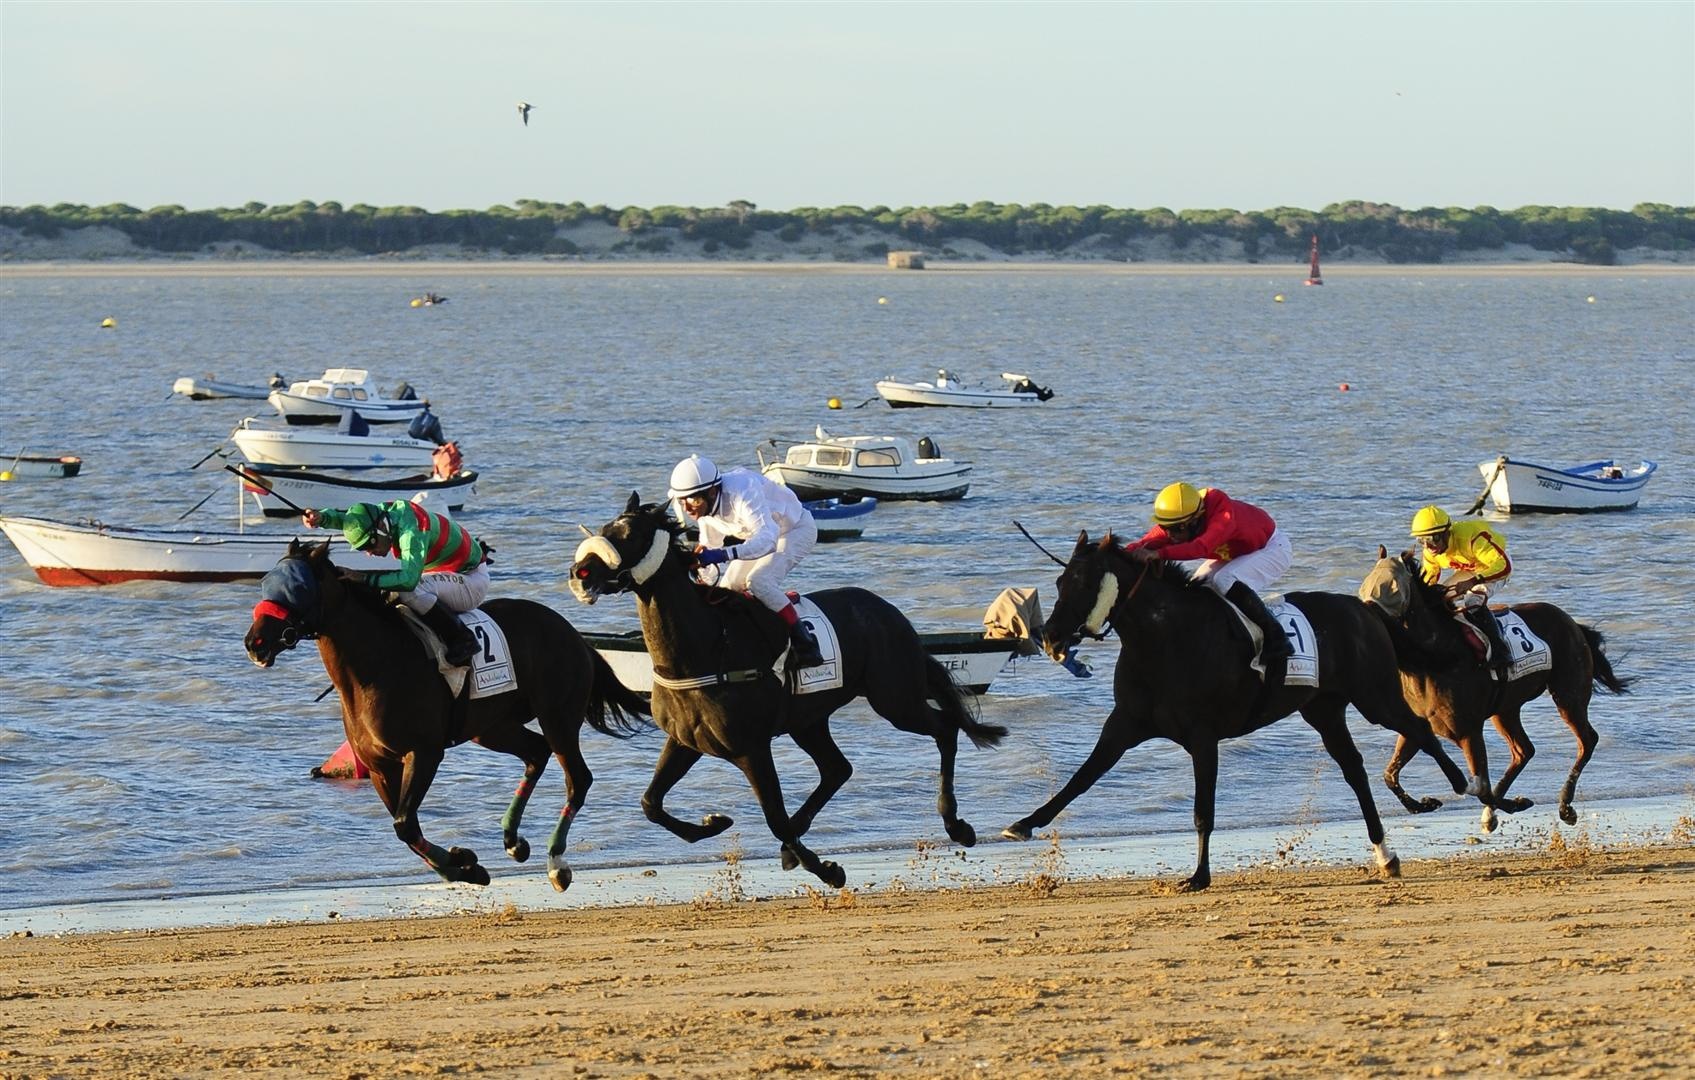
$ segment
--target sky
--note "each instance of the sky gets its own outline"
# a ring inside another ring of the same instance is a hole
[[[741,199],[772,210],[845,205],[902,207],[990,201],[1173,209],[1315,209],[1351,198],[1418,207],[1695,205],[1695,2],[997,3],[850,2],[688,3],[85,3],[0,0],[0,203],[212,207],[313,202],[478,210],[523,199],[623,206],[719,206]],[[516,102],[534,103],[526,128]]]

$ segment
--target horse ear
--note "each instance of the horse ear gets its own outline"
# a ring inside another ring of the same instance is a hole
[[[1385,545],[1379,544],[1377,551],[1377,556],[1379,560],[1387,558],[1387,553]]]
[[[1089,541],[1088,535],[1086,530],[1080,530],[1077,542],[1078,549],[1088,545]]]
[[[330,548],[330,541],[326,539],[324,541],[310,545],[309,557],[314,560],[321,561],[327,561]]]
[[[626,514],[632,514],[637,512],[641,505],[638,491],[632,491],[631,495],[623,512]]]
[[[1098,543],[1099,549],[1103,551],[1111,550],[1114,546],[1114,541],[1110,527]]]

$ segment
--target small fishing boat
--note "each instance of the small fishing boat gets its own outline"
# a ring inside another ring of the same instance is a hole
[[[941,368],[933,382],[900,382],[890,378],[874,383],[878,394],[893,408],[948,406],[982,408],[1000,408],[1032,406],[1053,398],[1052,389],[1036,385],[1028,375],[1002,372],[1001,378],[1006,385],[999,387],[967,387],[953,373]]]
[[[436,445],[429,441],[403,436],[345,434],[339,431],[270,425],[251,417],[244,420],[231,436],[246,460],[256,465],[350,469],[381,467],[410,468],[430,468]]]
[[[915,442],[903,436],[831,436],[819,425],[813,441],[792,443],[777,460],[767,462],[763,446],[758,452],[763,473],[791,488],[803,500],[869,498],[885,500],[951,500],[966,496],[972,465],[942,457],[934,441],[927,436]],[[774,449],[784,444],[774,438],[767,443]]]
[[[451,513],[458,514],[474,499],[479,472],[463,468],[445,477],[432,474],[415,474],[385,479],[356,479],[314,471],[266,465],[249,465],[253,478],[242,477],[242,491],[266,517],[297,517],[300,511],[290,507],[283,499],[303,508],[346,507],[358,502],[386,502],[412,499],[420,493],[428,493],[430,507],[445,506]]]
[[[876,508],[878,499],[866,497],[849,499],[832,498],[808,501],[804,504],[814,518],[817,528],[819,542],[829,542],[860,537],[863,533],[867,518]]]
[[[44,456],[17,454],[9,465],[0,456],[0,479],[10,480],[68,478],[79,474],[83,459],[73,455]]]
[[[266,398],[289,424],[312,424],[337,423],[346,412],[355,412],[369,423],[389,423],[410,421],[426,408],[427,402],[418,398],[410,386],[404,383],[393,397],[383,395],[371,385],[367,370],[352,368],[330,368],[319,378],[295,382],[286,389],[273,389]]]
[[[929,654],[939,660],[963,690],[979,695],[987,693],[994,679],[1017,651],[1018,641],[1006,638],[988,638],[980,631],[919,633],[919,637]],[[637,630],[619,634],[583,632],[583,638],[605,658],[621,683],[638,693],[649,694],[653,690],[652,665],[641,632]]]
[[[285,555],[291,539],[331,542],[331,556],[338,565],[360,570],[383,569],[399,565],[393,558],[374,556],[349,548],[337,533],[317,532],[273,534],[174,530],[113,526],[98,522],[66,522],[40,518],[0,516],[0,528],[43,582],[55,586],[93,586],[140,580],[195,581],[227,581],[261,578]]]
[[[249,385],[220,381],[209,375],[199,379],[186,377],[175,379],[172,390],[173,394],[183,396],[195,401],[234,398],[263,400],[273,391],[285,389],[288,384],[279,372],[270,378],[268,385]]]
[[[1658,467],[1655,462],[1620,463],[1610,459],[1564,468],[1536,464],[1503,456],[1479,463],[1477,467],[1485,479],[1485,494],[1502,512],[1596,512],[1629,510],[1637,505],[1643,489]]]

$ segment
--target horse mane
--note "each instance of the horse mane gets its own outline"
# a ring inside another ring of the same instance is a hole
[[[1464,631],[1450,615],[1442,586],[1425,582],[1416,552],[1406,550],[1395,557],[1408,571],[1409,606],[1407,614],[1398,619],[1392,618],[1375,604],[1367,604],[1376,611],[1393,638],[1398,658],[1408,670],[1421,674],[1442,674],[1452,670],[1457,660],[1469,661],[1471,653]],[[1412,626],[1415,609],[1429,630],[1428,635],[1415,633]]]
[[[1140,573],[1142,567],[1146,566],[1148,574],[1177,587],[1194,587],[1211,588],[1203,582],[1199,581],[1191,570],[1180,562],[1159,557],[1154,558],[1142,563],[1131,557],[1130,552],[1125,546],[1114,542],[1108,551],[1122,562],[1131,566],[1134,572]]]

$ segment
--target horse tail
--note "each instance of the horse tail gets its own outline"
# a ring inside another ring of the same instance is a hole
[[[1631,684],[1635,681],[1633,677],[1620,677],[1614,671],[1604,650],[1604,637],[1599,631],[1588,625],[1578,624],[1589,650],[1593,666],[1593,679],[1611,691],[1618,694],[1627,693]]]
[[[996,746],[1009,733],[1004,726],[983,724],[976,717],[975,705],[954,680],[946,667],[932,656],[925,654],[926,686],[929,698],[935,701],[949,722],[963,732],[977,748],[984,749]]]
[[[593,666],[592,684],[584,718],[597,731],[616,738],[628,738],[647,728],[639,718],[652,715],[650,703],[636,692],[623,685],[605,659],[596,649],[588,647]]]

